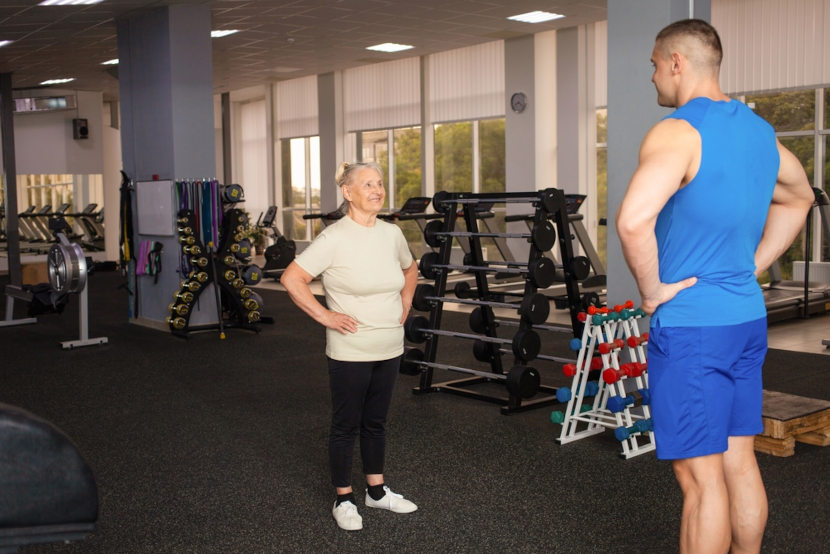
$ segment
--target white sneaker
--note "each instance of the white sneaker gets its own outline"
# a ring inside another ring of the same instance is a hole
[[[389,510],[395,513],[411,513],[418,509],[416,505],[402,496],[391,491],[388,486],[384,485],[384,489],[385,495],[379,500],[372,499],[368,492],[365,497],[365,504],[369,507],[384,509]]]
[[[338,505],[336,503],[332,510],[333,516],[339,527],[345,530],[352,531],[362,529],[362,518],[359,514],[355,505],[349,501],[345,501]]]

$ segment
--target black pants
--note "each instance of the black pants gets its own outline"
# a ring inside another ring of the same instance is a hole
[[[328,359],[333,411],[329,443],[329,449],[332,483],[336,487],[349,487],[351,482],[352,462],[355,440],[359,430],[361,454],[364,474],[383,474],[385,447],[385,427],[387,415],[401,357],[373,362],[350,362]]]

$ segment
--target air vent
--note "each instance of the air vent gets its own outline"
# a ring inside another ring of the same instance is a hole
[[[37,97],[19,98],[14,99],[16,113],[32,113],[50,111],[75,109],[77,106],[76,96],[72,95],[66,96]]]

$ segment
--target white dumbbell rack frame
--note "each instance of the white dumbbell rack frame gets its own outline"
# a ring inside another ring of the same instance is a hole
[[[648,379],[646,370],[638,377],[622,377],[612,384],[608,384],[600,378],[598,390],[589,409],[581,412],[593,356],[601,343],[612,343],[617,339],[622,339],[624,347],[613,346],[607,354],[600,354],[603,364],[601,372],[608,369],[621,370],[620,358],[624,350],[631,363],[647,364],[646,348],[642,342],[633,347],[628,344],[629,337],[640,337],[638,322],[642,314],[630,309],[623,318],[621,310],[619,319],[612,319],[600,313],[601,323],[595,324],[592,315],[587,315],[571,388],[572,393],[566,407],[558,443],[564,444],[602,433],[606,428],[631,427],[637,420],[647,420],[651,418],[649,404],[626,405],[622,411],[614,413],[607,408],[608,398],[615,396],[625,397],[634,391],[648,390]],[[627,439],[621,441],[622,449],[620,456],[626,459],[655,450],[654,434],[651,430],[642,433],[632,432]]]

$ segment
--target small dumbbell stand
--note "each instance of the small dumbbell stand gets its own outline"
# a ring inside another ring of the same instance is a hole
[[[528,193],[439,193],[432,199],[436,212],[443,215],[440,229],[433,223],[429,244],[437,236],[446,237],[431,260],[438,269],[426,271],[422,263],[421,270],[425,278],[434,280],[431,292],[439,299],[445,297],[448,273],[453,269],[449,262],[453,238],[467,241],[469,269],[474,275],[477,295],[471,298],[486,304],[493,299],[488,289],[487,272],[495,270],[484,261],[480,238],[492,234],[479,232],[476,207],[479,202],[505,203],[525,203],[533,207],[535,228],[542,230],[547,238],[540,241],[541,231],[527,236],[530,248],[527,262],[508,262],[509,267],[526,268],[523,299],[531,302],[539,287],[546,288],[553,282],[554,264],[548,259],[540,261],[546,248],[540,249],[540,243],[550,239],[550,221],[555,225],[569,300],[575,337],[581,332],[583,325],[578,319],[580,300],[577,276],[572,275],[573,250],[569,231],[564,193],[556,188]],[[556,388],[541,385],[538,371],[528,365],[538,355],[538,349],[523,359],[514,344],[521,333],[525,338],[536,333],[529,318],[522,316],[513,340],[514,365],[506,372],[502,354],[511,352],[493,345],[498,326],[491,309],[482,309],[483,332],[479,341],[489,344],[489,371],[461,368],[436,362],[439,335],[471,338],[469,334],[440,330],[444,303],[439,300],[429,309],[429,328],[423,333],[426,344],[425,352],[412,348],[404,355],[404,372],[420,374],[420,384],[413,389],[413,393],[444,392],[499,404],[504,415],[556,403]],[[450,370],[469,374],[473,376],[437,383],[433,382],[434,369]],[[494,394],[474,389],[485,383],[505,384],[506,395]],[[463,218],[467,231],[454,232],[459,213]],[[544,266],[545,271],[534,271]]]
[[[579,315],[585,322],[576,365],[565,365],[566,374],[574,374],[565,412],[552,412],[550,419],[563,425],[557,442],[564,444],[602,433],[607,429],[613,429],[622,446],[620,456],[627,459],[655,449],[649,402],[646,348],[647,336],[640,333],[638,322],[645,314],[639,309],[633,309],[633,302],[629,301],[624,305],[612,308],[591,309]],[[602,378],[597,382],[588,379],[595,376],[597,368],[602,370]],[[592,395],[594,400],[589,405],[583,402]],[[595,354],[599,354],[601,365],[595,361]]]
[[[220,242],[215,251],[200,242],[196,232],[196,220],[194,212],[188,209],[180,210],[177,216],[179,235],[185,267],[191,268],[169,307],[171,314],[166,320],[173,335],[184,337],[194,331],[220,330],[220,336],[224,338],[224,327],[238,327],[258,332],[261,314],[258,302],[252,297],[253,291],[246,284],[240,273],[238,260],[234,253],[239,250],[239,243],[243,238],[241,233],[247,222],[246,214],[241,210],[233,208],[225,212],[222,222]],[[218,324],[190,325],[190,315],[202,292],[212,289],[217,296]]]

